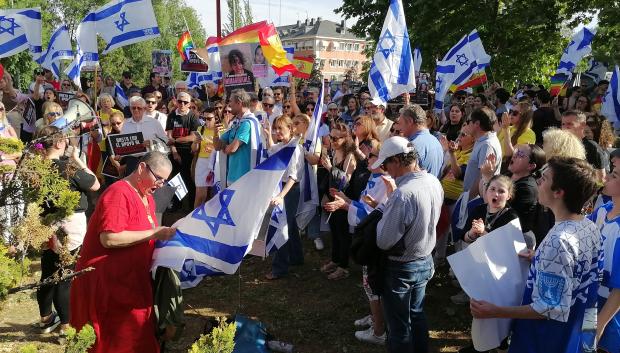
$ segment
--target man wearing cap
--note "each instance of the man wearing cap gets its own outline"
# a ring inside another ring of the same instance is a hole
[[[398,121],[395,127],[410,141],[414,142],[419,158],[419,166],[427,171],[436,177],[440,175],[443,163],[443,149],[438,139],[432,135],[426,125],[426,113],[418,104],[410,104],[401,109]]]
[[[366,114],[370,114],[376,125],[376,131],[378,135],[381,142],[385,141],[385,140],[391,136],[390,131],[394,123],[386,117],[384,113],[385,111],[385,103],[380,103],[376,106],[372,101],[368,101],[365,105],[370,105],[370,111]]]
[[[384,293],[382,299],[388,331],[387,343],[388,351],[392,353],[411,352],[428,352],[428,329],[423,307],[426,285],[435,272],[431,253],[435,245],[435,229],[438,221],[443,200],[443,190],[437,178],[418,166],[419,156],[413,144],[404,137],[390,137],[383,143],[376,162],[372,165],[373,169],[383,167],[395,180],[396,184],[388,185],[388,190],[393,190],[383,208],[383,215],[377,226],[377,246],[386,251],[388,259],[384,269]]]

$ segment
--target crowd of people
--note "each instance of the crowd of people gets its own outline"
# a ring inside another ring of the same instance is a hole
[[[218,176],[223,188],[235,182],[265,158],[306,134],[318,105],[322,110],[316,150],[308,151],[299,143],[282,180],[281,188],[270,203],[286,208],[289,240],[275,252],[267,281],[285,278],[291,265],[304,265],[303,235],[311,239],[316,250],[323,250],[328,236],[331,242],[331,257],[320,269],[331,282],[349,277],[351,260],[363,265],[361,283],[369,302],[369,314],[353,323],[360,329],[353,334],[364,343],[387,345],[389,352],[428,352],[429,338],[424,308],[425,287],[448,253],[465,248],[487,234],[518,218],[528,250],[518,255],[531,264],[521,306],[500,307],[462,292],[450,298],[455,305],[469,305],[474,318],[513,318],[511,333],[497,349],[515,352],[576,352],[586,346],[591,351],[620,352],[620,171],[620,150],[614,150],[617,135],[613,126],[599,111],[609,81],[571,88],[566,97],[553,97],[543,86],[525,85],[509,91],[496,83],[476,92],[456,91],[447,98],[445,109],[438,112],[411,102],[407,92],[398,105],[374,102],[367,88],[352,91],[349,81],[325,90],[308,84],[262,88],[259,93],[236,90],[224,99],[213,86],[189,90],[185,82],[167,83],[156,73],[151,73],[149,85],[137,88],[129,71],[124,73],[120,84],[130,102],[123,108],[114,90],[115,79],[96,77],[97,84],[82,93],[67,80],[55,81],[49,72],[37,72],[29,93],[18,92],[7,72],[0,81],[0,137],[42,138],[45,157],[52,160],[83,196],[74,216],[61,225],[71,235],[71,251],[80,252],[76,270],[91,266],[99,269],[73,281],[38,290],[41,332],[93,323],[98,337],[94,352],[126,351],[157,352],[161,342],[174,336],[180,321],[154,308],[150,263],[155,239],[167,240],[176,230],[163,226],[153,196],[172,175],[180,174],[189,192],[181,201],[175,199],[163,208],[187,213],[216,195]],[[58,98],[60,92],[70,92],[92,106],[102,126],[85,134],[87,142],[67,137],[67,131],[49,125],[63,116],[63,103]],[[297,213],[305,163],[317,177],[320,207],[307,225],[298,224]],[[141,132],[150,151],[143,156],[112,156],[106,135]],[[53,246],[42,254],[42,279],[56,272]],[[27,99],[34,101],[37,119],[32,127],[19,116]],[[582,325],[599,311],[594,335]],[[226,168],[215,168],[215,154],[226,161]],[[21,156],[5,155],[1,163],[13,163]],[[105,173],[103,163],[108,159],[116,173]],[[67,165],[77,166],[78,172],[66,173]],[[463,347],[461,352],[475,352],[474,347]]]

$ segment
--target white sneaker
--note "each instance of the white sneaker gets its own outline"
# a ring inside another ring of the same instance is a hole
[[[314,242],[316,250],[320,250],[319,251],[324,249],[324,244],[321,238],[317,238],[313,240],[315,241]]]
[[[469,296],[463,291],[461,291],[461,292],[457,294],[450,297],[451,301],[455,304],[460,305],[468,304],[470,300]]]
[[[355,333],[355,337],[359,340],[363,342],[371,343],[381,345],[385,345],[386,338],[386,334],[384,331],[384,334],[380,336],[376,336],[374,333],[374,329],[371,327],[366,330],[360,331],[356,331]]]
[[[371,315],[369,315],[365,317],[354,321],[354,326],[357,327],[363,328],[364,327],[372,327],[373,323],[373,320]]]

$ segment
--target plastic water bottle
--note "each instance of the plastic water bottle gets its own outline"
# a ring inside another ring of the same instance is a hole
[[[269,341],[268,340],[267,345],[269,349],[275,352],[288,353],[293,353],[294,351],[294,346],[291,344],[285,342],[275,341]]]

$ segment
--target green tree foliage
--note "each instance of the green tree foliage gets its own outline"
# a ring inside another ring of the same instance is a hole
[[[596,57],[599,61],[603,61],[611,63],[620,64],[620,20],[620,3],[617,1],[607,1],[601,0],[596,2],[599,3],[601,9],[598,16],[599,22],[599,28],[595,40],[595,44],[593,48]]]
[[[249,0],[227,0],[228,12],[228,23],[224,24],[224,30],[223,28],[224,35],[230,33],[239,28],[253,23],[254,21],[252,11]]]
[[[24,275],[25,275],[22,270],[24,267],[27,268],[27,265],[23,267],[21,265],[16,259],[7,255],[7,249],[1,241],[0,243],[0,300],[4,299],[7,294],[9,289],[20,283]]]
[[[180,58],[176,50],[176,44],[180,36],[188,27],[195,45],[203,48],[206,38],[205,31],[196,12],[186,4],[185,0],[152,0],[152,2],[160,31],[160,37],[150,40],[119,48],[105,55],[100,55],[103,74],[109,75],[120,81],[122,71],[129,70],[133,73],[135,82],[139,84],[146,84],[152,66],[150,53],[154,49],[173,50],[173,79],[180,79],[184,78],[180,71]],[[45,48],[54,29],[61,23],[66,23],[73,38],[78,25],[89,11],[107,3],[110,0],[57,0],[45,2],[40,0],[13,0],[13,8],[41,7],[43,19],[43,47]],[[19,87],[23,89],[33,80],[32,72],[37,66],[27,52],[23,52],[0,60],[6,70],[14,75]],[[11,8],[10,0],[0,0],[0,8]],[[105,46],[104,42],[99,37],[99,51],[102,52]]]
[[[475,28],[478,29],[486,50],[492,57],[490,74],[493,80],[500,81],[509,86],[519,81],[525,81],[546,83],[557,66],[563,49],[568,43],[568,36],[561,36],[562,30],[571,29],[581,22],[588,23],[596,6],[592,1],[562,0],[483,0],[479,1],[441,0],[430,1],[422,0],[403,1],[412,45],[421,47],[423,56],[423,71],[434,72],[436,60],[441,60],[448,50],[463,36]],[[358,21],[352,28],[354,33],[376,40],[380,34],[389,4],[389,0],[366,1],[356,0],[344,0],[343,5],[335,11],[348,18],[357,17]]]

